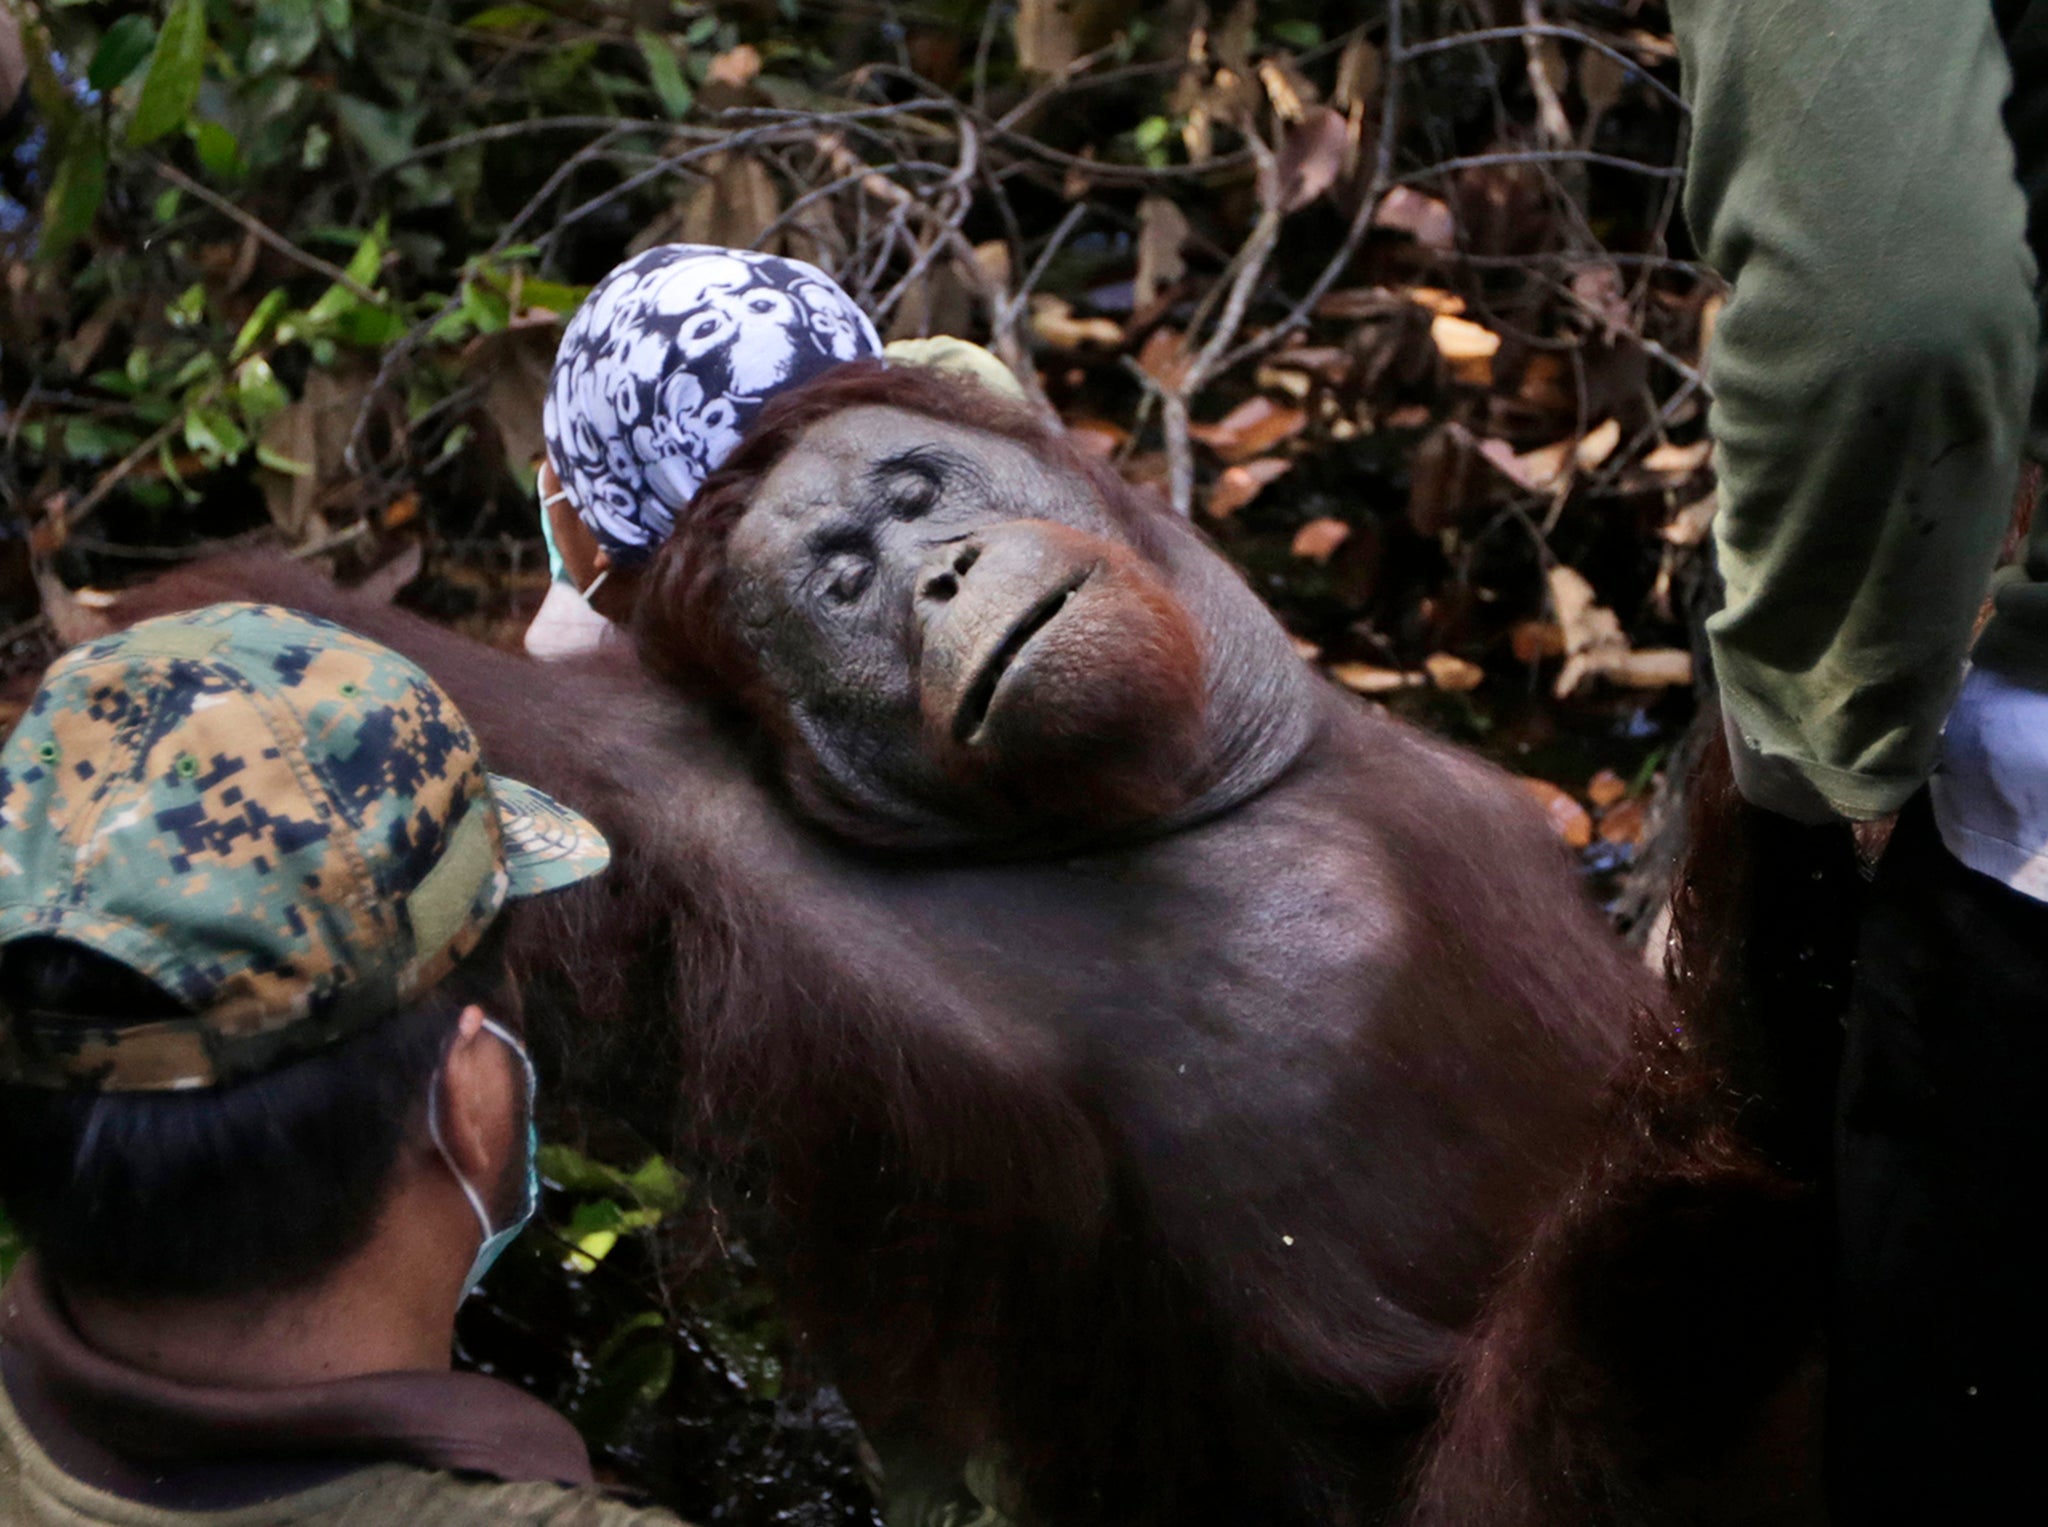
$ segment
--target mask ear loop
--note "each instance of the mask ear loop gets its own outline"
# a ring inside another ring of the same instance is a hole
[[[445,1143],[438,1115],[438,1098],[444,1079],[444,1070],[437,1069],[430,1089],[428,1107],[428,1123],[430,1137],[437,1151],[460,1188],[478,1220],[483,1238],[487,1240],[494,1233],[488,1212],[477,1190],[457,1166]]]
[[[573,508],[573,502],[566,488],[560,486],[558,478],[558,487],[554,493],[543,496],[540,502],[544,511],[551,509],[558,504],[568,504]],[[613,570],[607,566],[588,586],[577,591],[579,597],[587,606]],[[501,1030],[496,1030],[509,1043],[514,1042]]]
[[[438,1100],[445,1069],[445,1057],[443,1066],[437,1069],[430,1089],[428,1103],[428,1122],[430,1138],[464,1195],[477,1218],[485,1241],[496,1233],[487,1210],[478,1191],[456,1165],[446,1145],[439,1120]],[[528,1129],[532,1129],[534,1109],[537,1103],[537,1076],[531,1059],[523,1044],[495,1020],[485,1018],[480,1026],[509,1048],[520,1060],[525,1074]]]

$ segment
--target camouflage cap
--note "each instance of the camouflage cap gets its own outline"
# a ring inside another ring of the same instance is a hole
[[[73,649],[51,667],[0,757],[0,948],[26,936],[58,936],[106,955],[164,987],[190,1014],[141,1023],[0,1010],[0,1081],[107,1092],[207,1087],[255,1074],[358,1029],[432,987],[470,952],[509,899],[562,887],[601,872],[610,852],[591,824],[534,789],[485,773],[474,736],[446,693],[407,659],[330,623],[275,607],[236,603],[154,620]]]

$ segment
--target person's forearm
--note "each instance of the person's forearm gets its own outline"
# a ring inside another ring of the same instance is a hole
[[[1929,770],[2009,510],[2034,372],[2033,268],[2001,110],[2008,70],[1986,0],[1673,0],[1694,122],[1686,210],[1703,254],[1734,283],[1709,362],[1721,500],[1715,531],[1728,602],[1708,627],[1743,791],[1752,801],[1804,820],[1882,816],[1902,803]]]

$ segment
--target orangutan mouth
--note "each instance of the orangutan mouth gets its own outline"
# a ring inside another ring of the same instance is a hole
[[[969,686],[954,719],[953,734],[957,743],[971,745],[985,724],[999,685],[1028,645],[1054,621],[1097,569],[1091,565],[1070,575],[1030,607],[994,647]]]

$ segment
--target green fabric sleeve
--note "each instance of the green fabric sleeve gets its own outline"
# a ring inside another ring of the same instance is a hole
[[[1928,773],[2008,517],[2035,374],[2034,268],[2010,142],[2000,116],[2010,73],[1988,0],[1675,0],[1671,8],[1694,118],[1685,211],[1704,256],[1733,283],[1709,359],[1720,495],[1715,535],[1728,601],[1708,627],[1742,789],[1756,803],[1804,821],[1879,816],[1900,806]]]

